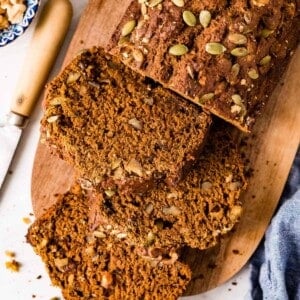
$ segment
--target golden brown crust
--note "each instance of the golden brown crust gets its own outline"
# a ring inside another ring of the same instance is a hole
[[[108,49],[112,53],[121,57],[124,62],[138,72],[150,77],[218,116],[233,124],[244,131],[250,131],[257,117],[261,112],[286,67],[291,55],[299,40],[300,32],[299,0],[276,0],[196,1],[185,1],[184,7],[178,7],[170,0],[164,0],[151,8],[151,1],[142,4],[137,1],[132,2],[109,44]],[[133,19],[136,25],[128,35],[121,37],[123,28]],[[184,45],[185,49],[181,46],[182,55],[174,55],[169,52],[172,47],[179,44]],[[188,12],[194,14],[194,22],[192,17],[187,19],[182,16]],[[199,14],[206,12],[205,22],[199,20]]]

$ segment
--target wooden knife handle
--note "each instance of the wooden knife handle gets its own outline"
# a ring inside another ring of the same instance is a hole
[[[25,57],[25,61],[17,84],[11,107],[11,111],[21,116],[29,117],[33,109],[35,104],[39,98],[41,91],[47,79],[69,27],[72,16],[72,6],[69,0],[48,0],[46,3],[37,23],[29,48]]]

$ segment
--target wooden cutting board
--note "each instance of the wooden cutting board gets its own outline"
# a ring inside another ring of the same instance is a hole
[[[260,242],[278,203],[299,143],[300,135],[300,107],[299,103],[300,95],[300,49],[298,49],[282,82],[276,89],[265,110],[263,116],[258,121],[253,132],[247,139],[245,150],[249,159],[253,175],[250,179],[249,186],[243,196],[244,206],[244,213],[240,222],[233,232],[221,241],[220,245],[205,251],[187,250],[185,254],[186,259],[192,267],[194,276],[192,281],[187,290],[186,295],[198,294],[217,286],[229,279],[244,266]],[[105,46],[129,4],[133,0],[91,0],[82,15],[76,32],[68,50],[65,60],[64,65],[81,50],[96,45]],[[46,146],[39,144],[37,148],[32,177],[32,202],[34,211],[37,217],[55,201],[55,194],[67,191],[73,180],[73,171],[68,165],[56,157],[52,156]]]

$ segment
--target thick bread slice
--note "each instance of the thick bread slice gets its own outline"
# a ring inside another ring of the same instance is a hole
[[[71,164],[86,181],[86,185],[97,187],[113,188],[117,186],[123,193],[131,191],[146,191],[157,181],[163,181],[170,185],[176,185],[189,169],[193,166],[201,151],[211,124],[211,117],[195,105],[185,100],[150,80],[139,75],[99,48],[95,48],[81,54],[72,61],[48,86],[44,107],[44,115],[41,123],[42,141],[51,146],[54,151]]]
[[[56,204],[32,224],[27,235],[27,240],[33,247],[36,253],[41,257],[47,268],[50,277],[53,284],[61,288],[65,299],[69,300],[108,299],[112,300],[123,299],[177,299],[183,292],[191,277],[190,268],[175,258],[163,263],[155,259],[144,259],[138,255],[134,246],[130,246],[122,239],[112,236],[103,236],[96,230],[91,230],[92,226],[89,220],[89,202],[86,193],[75,185],[70,192],[59,196]]]
[[[190,172],[185,179],[180,182],[177,187],[171,188],[161,183],[155,188],[150,190],[143,194],[120,195],[116,190],[107,190],[102,193],[97,192],[93,193],[94,204],[93,212],[98,212],[98,220],[99,230],[105,233],[112,232],[126,234],[129,240],[140,247],[146,255],[148,250],[153,248],[165,250],[187,245],[194,248],[205,249],[213,246],[218,242],[220,237],[231,230],[238,221],[242,212],[241,194],[246,186],[246,179],[244,175],[245,166],[238,149],[237,144],[227,130],[226,124],[221,123],[212,128],[207,144],[204,148],[198,164]]]

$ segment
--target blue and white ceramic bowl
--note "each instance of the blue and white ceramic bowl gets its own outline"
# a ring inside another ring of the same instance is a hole
[[[25,0],[25,4],[27,7],[22,20],[20,23],[11,25],[6,29],[2,30],[0,30],[0,47],[4,46],[15,40],[17,38],[23,34],[30,24],[34,18],[38,9],[40,0]]]

